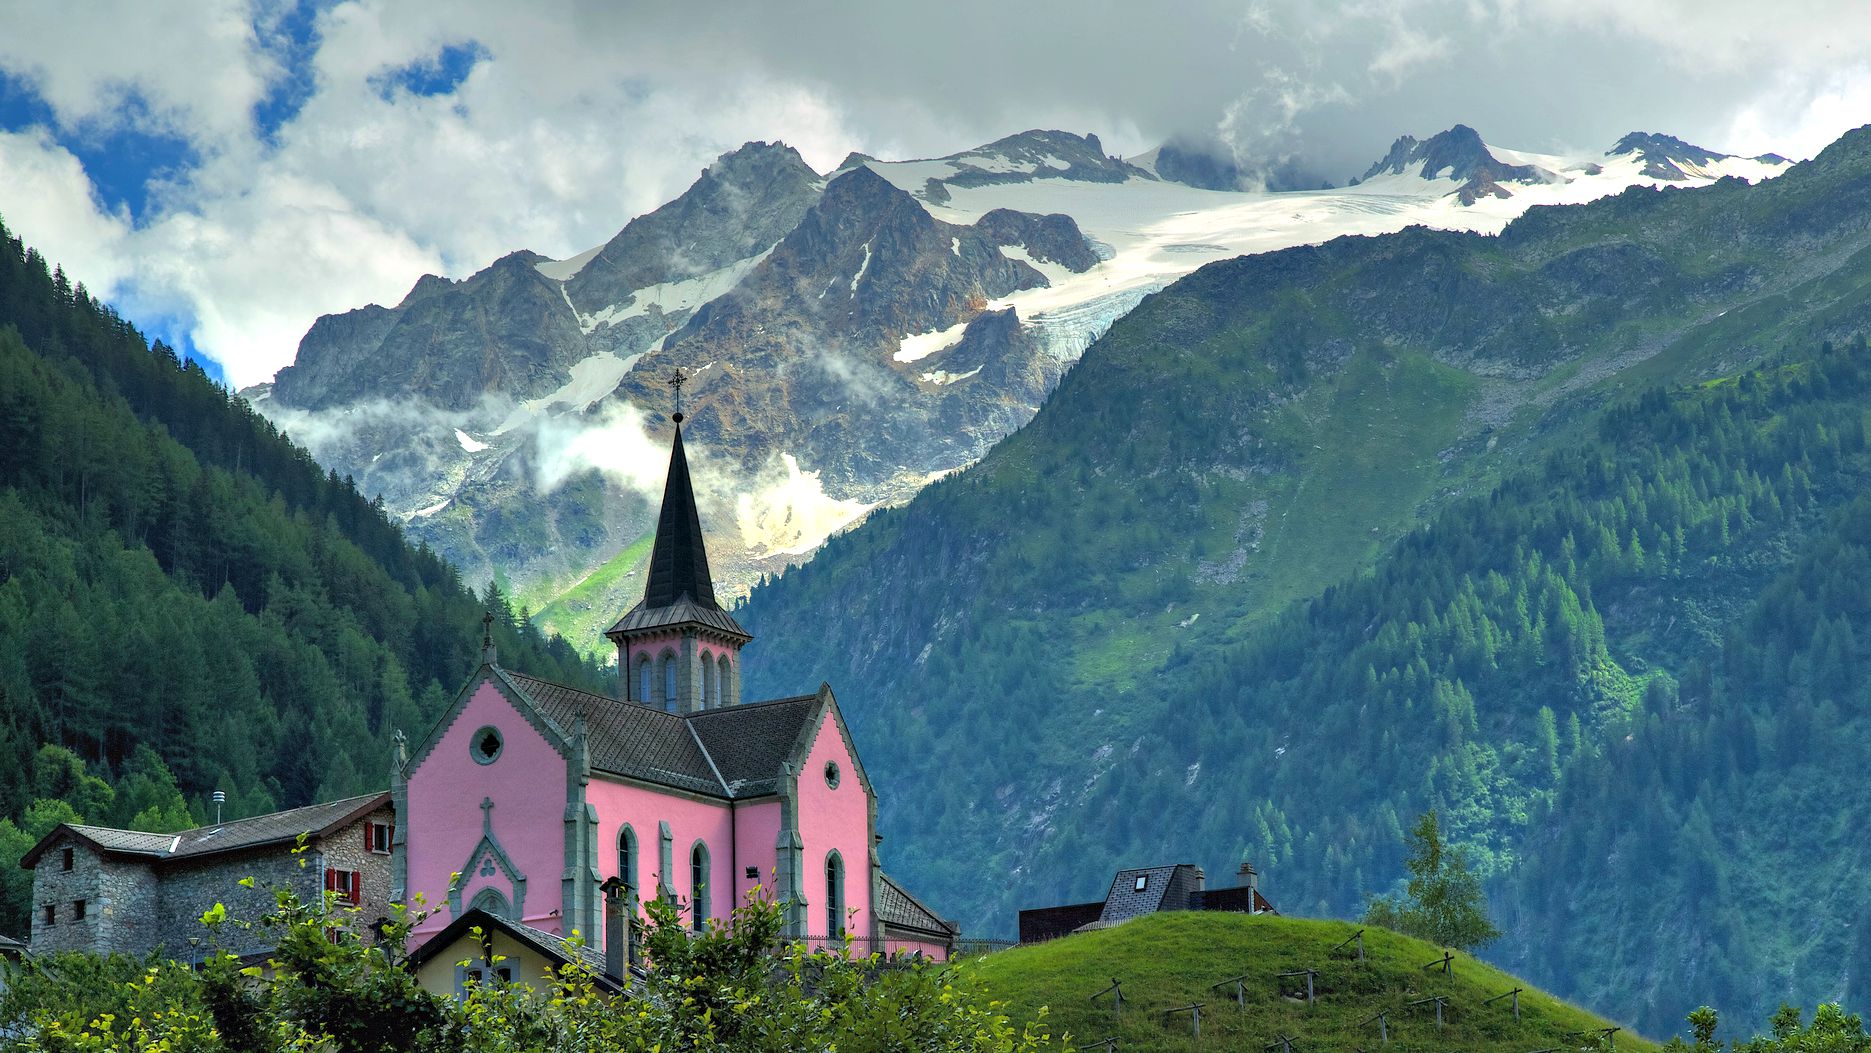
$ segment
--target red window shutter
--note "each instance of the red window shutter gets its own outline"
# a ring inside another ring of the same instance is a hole
[[[361,903],[361,876],[359,871],[353,870],[351,873],[351,883],[350,894],[351,902],[355,905]]]
[[[367,852],[374,850],[375,846],[373,836],[373,824],[367,822],[362,826],[363,832],[364,846]]]
[[[327,868],[325,874],[325,889],[328,891],[334,891],[337,887],[337,871],[333,868]]]
[[[394,823],[386,825],[385,829],[386,835],[385,851],[393,851],[394,841]]]

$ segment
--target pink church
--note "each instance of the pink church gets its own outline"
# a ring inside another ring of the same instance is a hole
[[[829,686],[795,697],[743,703],[740,688],[741,650],[752,638],[716,600],[683,446],[679,412],[644,598],[605,633],[618,648],[623,701],[535,679],[500,666],[490,644],[481,665],[425,740],[401,761],[393,788],[396,810],[395,893],[406,900],[420,894],[431,913],[415,934],[421,942],[475,907],[520,924],[567,937],[576,931],[595,950],[604,942],[601,884],[619,878],[634,910],[646,895],[672,899],[695,929],[724,918],[756,886],[781,905],[788,935],[816,942],[850,936],[857,951],[914,952],[946,960],[959,932],[882,872],[877,851],[876,797]]]

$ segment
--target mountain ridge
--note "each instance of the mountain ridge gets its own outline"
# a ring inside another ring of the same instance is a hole
[[[1871,131],[1858,131],[1781,179],[1679,190],[1636,189],[1577,208],[1535,208],[1494,238],[1419,229],[1214,263],[1147,299],[1088,350],[1035,418],[977,465],[829,542],[815,560],[756,590],[739,617],[758,636],[792,643],[746,667],[762,685],[811,673],[839,684],[855,732],[887,781],[926,788],[925,798],[885,810],[887,835],[967,923],[994,924],[1015,904],[968,877],[983,864],[1009,870],[1025,894],[1084,898],[1054,875],[1154,855],[1230,864],[1243,854],[1297,884],[1293,911],[1342,915],[1389,881],[1398,816],[1437,805],[1509,897],[1529,832],[1556,786],[1532,747],[1550,720],[1559,764],[1607,751],[1642,705],[1658,662],[1679,673],[1700,660],[1700,640],[1626,617],[1684,558],[1725,589],[1695,622],[1717,636],[1766,580],[1720,570],[1744,555],[1799,547],[1863,467],[1856,458],[1811,485],[1771,483],[1772,499],[1693,459],[1711,495],[1682,506],[1643,493],[1644,468],[1620,468],[1615,433],[1599,430],[1605,407],[1655,384],[1694,406],[1705,382],[1727,378],[1716,393],[1778,391],[1749,370],[1784,348],[1844,344],[1871,327],[1871,240],[1853,217],[1871,198]],[[1460,579],[1465,527],[1609,476],[1618,482],[1582,515],[1576,561],[1596,582],[1575,591],[1553,526],[1519,543],[1542,551],[1464,589],[1438,576],[1433,610],[1404,595],[1387,622],[1340,607],[1370,574],[1402,574],[1435,538],[1435,573]],[[1591,990],[1591,1000],[1669,1027],[1688,1009],[1682,971],[1621,957],[1617,969],[1651,967],[1643,1004]],[[1840,427],[1861,374],[1789,393],[1801,443]],[[1522,602],[1527,625],[1504,636],[1527,656],[1446,670]],[[1499,953],[1567,992],[1583,941],[1550,958],[1512,942]],[[1620,495],[1626,484],[1703,534],[1660,539]],[[1540,897],[1600,898],[1556,856],[1545,857]],[[924,759],[965,751],[979,796],[946,786]],[[1727,431],[1726,435],[1764,480],[1783,475],[1782,452]],[[1778,989],[1802,1000],[1838,976],[1805,957]],[[1336,667],[1356,654],[1350,641],[1375,632],[1395,668]],[[1583,452],[1549,482],[1496,488],[1574,447]],[[1555,938],[1526,900],[1508,900],[1518,939]],[[1718,498],[1763,510],[1717,530],[1697,503]],[[984,845],[967,866],[952,865],[944,845]],[[1724,996],[1759,1000],[1725,973]],[[1689,457],[1679,422],[1668,447]],[[1606,932],[1599,913],[1580,932]]]

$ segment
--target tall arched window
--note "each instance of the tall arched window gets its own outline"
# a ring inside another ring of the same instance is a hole
[[[618,858],[618,878],[630,888],[633,896],[637,887],[637,861],[638,849],[636,837],[631,827],[626,824],[619,831],[617,846]]]
[[[724,653],[718,657],[717,670],[717,693],[722,705],[728,705],[733,703],[734,699],[730,698],[730,692],[732,688],[732,680],[729,656]]]
[[[654,703],[652,673],[652,662],[648,656],[638,656],[636,664],[636,669],[638,681],[635,701],[648,705]]]
[[[661,697],[662,707],[667,711],[676,711],[678,674],[676,654],[672,651],[665,651],[661,657],[663,692]]]
[[[701,656],[700,694],[701,708],[706,709],[718,704],[718,699],[715,694],[714,687],[717,682],[714,675],[714,663],[712,655],[708,652],[704,651]]]
[[[840,854],[835,850],[828,854],[825,867],[826,883],[827,936],[833,939],[841,939],[845,932],[845,878],[844,865]]]
[[[698,932],[704,929],[709,918],[709,879],[710,859],[705,843],[698,841],[691,850],[691,909],[693,929]]]

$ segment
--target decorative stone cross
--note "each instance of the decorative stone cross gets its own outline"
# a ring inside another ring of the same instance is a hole
[[[494,803],[491,797],[484,797],[483,801],[479,804],[484,814],[484,832],[491,833],[491,813],[494,807]]]

